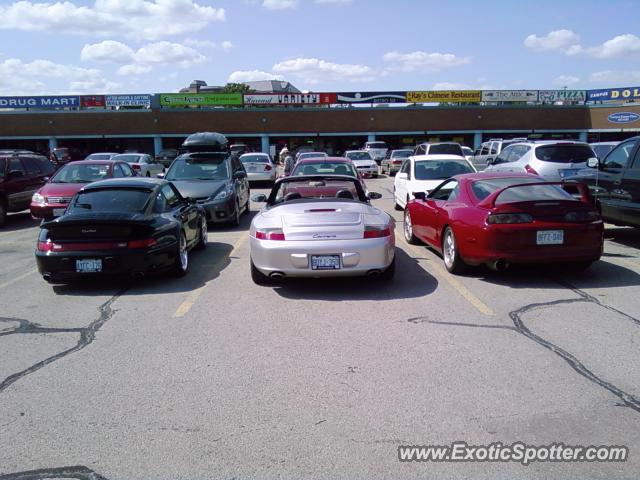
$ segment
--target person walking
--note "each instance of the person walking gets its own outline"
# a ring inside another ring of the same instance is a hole
[[[287,154],[284,160],[284,176],[289,176],[291,173],[295,165],[295,161],[293,157],[290,153],[287,153]]]
[[[286,156],[290,153],[286,145],[280,152],[279,155],[279,160],[280,164],[284,165],[285,160]]]

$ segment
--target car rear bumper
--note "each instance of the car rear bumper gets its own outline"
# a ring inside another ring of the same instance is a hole
[[[276,177],[276,173],[275,169],[270,172],[255,172],[247,173],[247,177],[249,181],[275,181]]]
[[[280,272],[289,277],[322,277],[345,276],[363,276],[373,270],[383,271],[390,265],[394,258],[395,252],[395,239],[393,235],[385,238],[330,241],[281,241],[261,240],[251,237],[250,241],[252,262],[261,273],[268,275],[274,272]],[[310,255],[340,255],[340,270],[312,270],[310,264]]]

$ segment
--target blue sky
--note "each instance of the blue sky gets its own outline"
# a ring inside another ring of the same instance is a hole
[[[640,85],[640,1],[552,1],[522,2],[500,1],[465,2],[347,0],[85,0],[19,2],[0,0],[0,95],[71,93],[151,93],[176,91],[198,78],[211,85],[271,78],[286,79],[302,90],[329,91],[399,90],[463,88],[514,89],[592,88]]]

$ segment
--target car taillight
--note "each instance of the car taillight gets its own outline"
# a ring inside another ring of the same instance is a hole
[[[573,212],[569,212],[564,215],[564,220],[570,222],[589,222],[594,221],[599,219],[600,217],[598,213],[594,211],[575,211]]]
[[[45,241],[38,241],[37,246],[38,251],[42,251],[44,252],[51,251],[53,250],[53,246],[54,244],[49,240]]]
[[[402,164],[402,160],[394,160],[391,162],[395,165],[397,165]]]
[[[383,226],[376,226],[368,225],[365,226],[363,238],[367,239],[368,238],[380,238],[384,237],[391,236],[391,229],[389,225]]]
[[[49,239],[46,241],[39,241],[37,247],[39,251],[50,252],[84,251],[107,250],[111,250],[125,248],[127,247],[127,242],[86,242],[64,243],[54,243]]]
[[[507,213],[503,214],[492,214],[487,217],[487,224],[510,224],[529,223],[533,222],[533,218],[531,215],[522,213]]]
[[[131,249],[141,248],[145,248],[150,247],[156,244],[158,242],[153,238],[149,238],[145,239],[129,241],[126,246]]]
[[[285,240],[285,235],[282,229],[264,229],[262,230],[256,230],[256,238],[263,240],[276,240],[281,241]]]
[[[538,172],[533,168],[530,165],[526,164],[524,168],[527,173],[535,175],[538,175]]]
[[[265,165],[265,166],[264,170],[267,171],[271,171],[272,169],[271,165]]]
[[[134,164],[136,163],[132,164],[131,163],[131,167],[136,171],[140,171],[141,170],[141,166],[138,164]]]

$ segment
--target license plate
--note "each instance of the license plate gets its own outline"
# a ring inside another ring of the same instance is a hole
[[[319,255],[317,256],[311,256],[311,266],[312,270],[335,270],[340,269],[340,255]]]
[[[52,214],[53,212],[53,216],[57,217],[60,216],[64,215],[64,214],[66,210],[65,208],[54,208]]]
[[[580,169],[561,169],[563,170],[559,170],[560,177],[564,179],[565,178],[571,177],[576,175],[579,170]]]
[[[564,236],[563,230],[550,230],[546,231],[537,231],[537,245],[559,245],[563,244]]]
[[[100,272],[102,269],[102,259],[83,259],[81,260],[76,260],[76,272],[81,273],[91,273]]]

